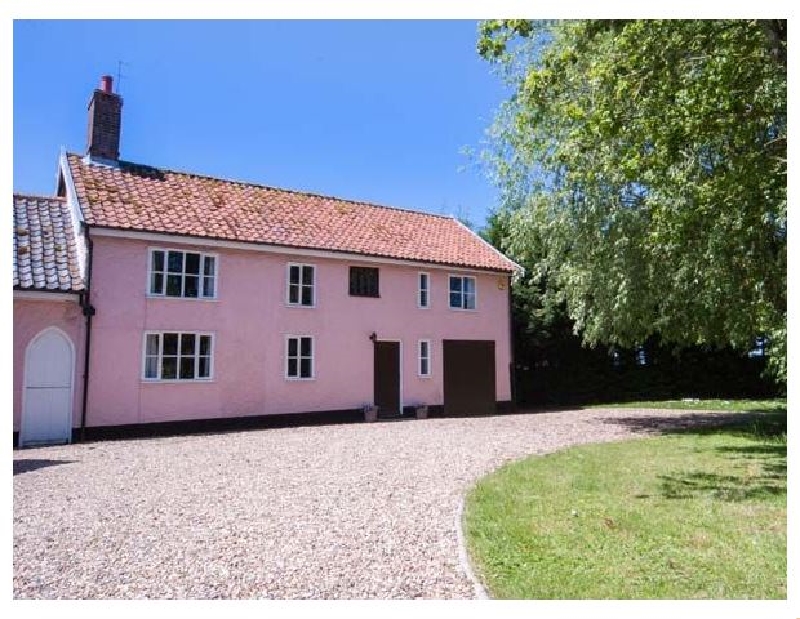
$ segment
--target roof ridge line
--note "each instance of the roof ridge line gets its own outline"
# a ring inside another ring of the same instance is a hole
[[[158,171],[211,180],[259,188],[339,201],[376,208],[413,213],[433,217],[447,219],[452,219],[451,215],[440,214],[403,207],[393,206],[362,200],[338,197],[332,195],[274,186],[256,182],[226,178],[199,173],[149,165],[121,159],[118,163],[153,169]],[[75,156],[83,160],[84,156],[68,152],[65,154]]]

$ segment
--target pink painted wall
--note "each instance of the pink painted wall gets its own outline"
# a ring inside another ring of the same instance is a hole
[[[373,400],[373,345],[368,336],[374,331],[380,339],[402,339],[403,402],[407,405],[418,402],[442,405],[442,339],[495,339],[497,400],[510,400],[507,290],[497,286],[508,277],[492,274],[477,274],[477,310],[472,312],[449,310],[447,270],[425,268],[431,278],[431,309],[417,309],[417,267],[365,264],[380,267],[380,299],[356,298],[348,296],[348,267],[359,262],[280,255],[261,251],[204,249],[218,254],[218,300],[147,298],[146,293],[148,247],[203,250],[201,246],[172,243],[167,245],[105,237],[94,237],[92,304],[98,309],[93,323],[88,420],[90,426],[357,408]],[[215,333],[212,382],[150,383],[141,380],[143,335],[145,330],[208,331]],[[284,339],[287,334],[315,336],[315,381],[289,381],[284,378]],[[316,264],[316,308],[285,306],[286,266],[289,261]],[[432,340],[432,377],[417,377],[417,339]]]
[[[84,318],[77,302],[77,295],[73,301],[54,300],[45,293],[41,293],[42,300],[30,300],[14,299],[13,304],[13,430],[17,433],[20,429],[22,410],[22,391],[26,349],[31,340],[40,332],[49,327],[57,327],[68,335],[74,345],[76,363],[74,378],[73,426],[78,427],[80,423],[83,377]]]

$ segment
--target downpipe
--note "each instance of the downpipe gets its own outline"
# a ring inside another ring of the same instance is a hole
[[[92,318],[96,312],[95,308],[91,305],[90,300],[92,266],[93,256],[93,242],[89,235],[89,229],[86,225],[84,228],[84,237],[86,241],[87,249],[87,270],[86,275],[85,290],[81,297],[80,303],[85,319],[84,365],[83,380],[82,408],[81,413],[80,436],[79,440],[83,443],[86,439],[86,421],[88,402],[89,372],[89,367],[91,340]]]

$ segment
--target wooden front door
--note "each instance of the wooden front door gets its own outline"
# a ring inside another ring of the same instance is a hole
[[[23,407],[19,441],[19,446],[69,443],[71,439],[74,366],[74,349],[69,337],[57,328],[47,328],[32,340],[26,352],[24,379]]]
[[[375,341],[374,346],[374,403],[379,409],[379,415],[384,416],[401,414],[400,381],[400,343],[389,341]]]

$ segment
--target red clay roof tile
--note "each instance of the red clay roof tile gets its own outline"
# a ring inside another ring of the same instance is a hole
[[[506,272],[516,270],[516,265],[453,218],[306,193],[161,169],[122,161],[114,165],[98,164],[76,154],[68,154],[67,158],[77,194],[87,223],[92,226],[177,234],[343,252]]]

